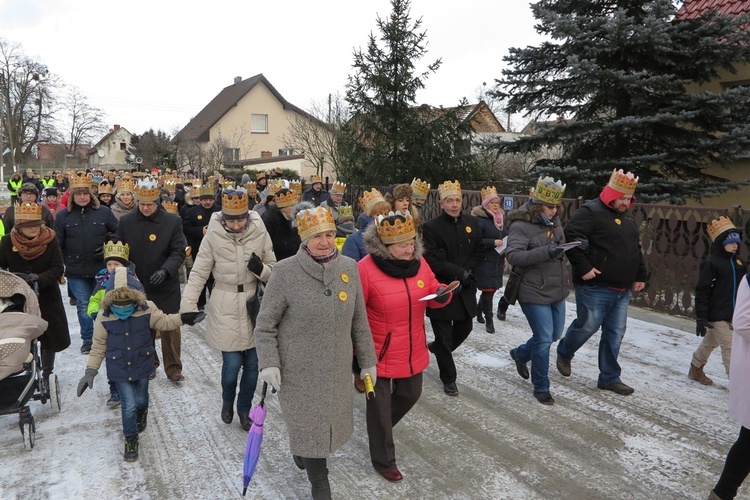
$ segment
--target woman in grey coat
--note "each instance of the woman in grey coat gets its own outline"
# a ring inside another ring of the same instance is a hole
[[[525,379],[530,378],[527,363],[531,361],[531,378],[534,388],[534,397],[542,404],[551,405],[555,403],[549,391],[549,352],[551,344],[560,339],[565,321],[565,299],[569,293],[563,257],[565,238],[558,214],[565,186],[549,177],[540,178],[532,197],[527,204],[508,214],[509,224],[508,246],[506,256],[514,271],[522,275],[518,300],[532,330],[532,337],[524,344],[510,351],[510,356],[515,361],[518,374]]]
[[[302,244],[296,255],[278,262],[267,285],[254,333],[261,379],[278,391],[283,417],[287,425],[292,455],[298,467],[306,470],[314,499],[331,499],[326,458],[347,442],[353,431],[353,404],[351,388],[351,356],[354,347],[361,367],[371,367],[362,370],[361,376],[370,375],[376,383],[376,358],[356,262],[348,257],[339,255],[334,242],[336,228],[330,209],[318,207],[298,212],[296,219]]]

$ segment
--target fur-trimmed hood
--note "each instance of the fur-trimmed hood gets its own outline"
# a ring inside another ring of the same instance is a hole
[[[91,200],[88,205],[84,207],[80,207],[75,203],[74,198],[75,194],[71,191],[69,199],[67,206],[67,211],[72,212],[74,205],[79,208],[85,208],[98,209],[101,204],[97,196],[92,192],[89,187],[89,192]],[[79,189],[77,188],[71,188],[74,189]]]
[[[393,259],[386,246],[377,234],[377,223],[372,223],[367,226],[363,233],[363,239],[367,252],[383,259]],[[419,260],[423,254],[423,245],[421,240],[418,236],[415,240],[415,251],[412,259]]]
[[[100,304],[101,308],[108,310],[114,301],[119,301],[129,301],[135,302],[137,307],[142,307],[146,305],[146,296],[142,285],[138,280],[133,272],[127,268],[123,267],[118,267],[110,278],[107,287],[106,292]]]
[[[292,227],[297,227],[296,218],[297,214],[303,210],[315,209],[315,204],[311,202],[305,201],[299,201],[294,207],[292,213],[291,221],[292,223]]]
[[[490,217],[487,212],[485,208],[480,205],[476,205],[478,206],[473,207],[471,213],[472,216],[485,218],[489,219]]]

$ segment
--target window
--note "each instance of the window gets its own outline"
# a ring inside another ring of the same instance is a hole
[[[122,151],[126,151],[127,147],[127,144],[125,142],[121,142],[120,145],[120,150]]]
[[[279,149],[278,156],[290,156],[294,154],[293,149],[289,148],[287,149]]]
[[[268,114],[252,114],[252,133],[268,133]]]
[[[240,148],[224,148],[224,163],[239,161],[240,157]]]

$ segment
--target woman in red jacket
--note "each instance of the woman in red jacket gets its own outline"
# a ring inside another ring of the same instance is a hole
[[[418,400],[422,390],[422,373],[430,362],[424,326],[424,316],[427,307],[436,308],[446,305],[451,297],[450,293],[430,301],[419,301],[425,296],[441,292],[443,288],[422,256],[422,244],[416,237],[416,228],[411,215],[398,212],[385,217],[380,216],[365,231],[363,237],[368,254],[358,263],[370,328],[374,339],[378,373],[375,389],[375,397],[368,398],[366,414],[370,453],[373,466],[385,479],[394,482],[402,480],[403,476],[396,466],[393,428]]]

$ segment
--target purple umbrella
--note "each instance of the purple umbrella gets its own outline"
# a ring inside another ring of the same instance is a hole
[[[250,411],[249,416],[252,421],[252,424],[248,434],[247,446],[244,461],[243,473],[244,485],[242,495],[245,496],[249,484],[253,475],[258,462],[263,434],[263,426],[267,411],[264,400],[267,392],[267,383],[263,382],[262,393],[260,402]]]

